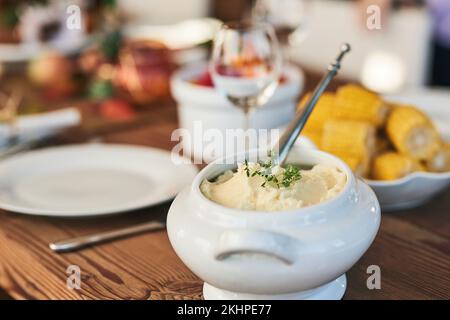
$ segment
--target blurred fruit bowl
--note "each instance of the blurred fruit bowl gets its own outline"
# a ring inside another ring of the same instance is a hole
[[[119,53],[119,60],[114,72],[113,83],[119,90],[122,94],[135,103],[142,105],[165,99],[170,96],[170,78],[173,68],[171,60],[170,51],[162,44],[156,41],[144,40],[134,41],[126,43]]]

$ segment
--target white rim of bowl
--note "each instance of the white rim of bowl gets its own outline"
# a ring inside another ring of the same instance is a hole
[[[224,213],[228,215],[232,215],[236,216],[236,214],[249,218],[257,217],[261,215],[271,215],[276,214],[277,216],[289,217],[297,213],[298,214],[307,215],[316,212],[321,212],[324,207],[336,203],[341,202],[345,199],[344,195],[349,193],[352,186],[356,185],[357,179],[347,164],[335,156],[322,151],[309,148],[299,148],[314,153],[320,157],[328,158],[337,164],[337,167],[346,174],[347,181],[344,187],[339,194],[332,198],[317,204],[301,208],[277,211],[269,211],[247,210],[231,208],[221,205],[209,199],[201,192],[200,187],[201,182],[205,179],[206,174],[211,167],[222,164],[217,163],[221,161],[232,158],[239,158],[246,154],[245,152],[242,152],[229,157],[218,159],[208,165],[199,172],[192,183],[191,192],[201,201],[213,209]],[[248,153],[253,154],[259,150],[250,150]]]
[[[171,80],[172,86],[176,85],[180,85],[187,86],[191,88],[195,88],[196,90],[205,91],[209,92],[213,90],[215,91],[214,87],[204,86],[196,84],[186,79],[186,76],[200,74],[208,70],[208,62],[198,62],[181,68],[174,73]],[[286,82],[277,86],[280,88],[285,88],[285,87],[301,85],[304,81],[304,75],[303,70],[299,68],[292,64],[283,64],[281,74],[281,76],[284,75],[288,78]]]
[[[391,180],[381,180],[363,179],[371,186],[391,186],[400,185],[411,181],[412,180],[420,178],[434,180],[443,180],[450,179],[450,172],[445,172],[441,173],[435,172],[415,172],[399,179]]]

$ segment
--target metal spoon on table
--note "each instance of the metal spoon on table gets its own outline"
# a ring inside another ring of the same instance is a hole
[[[346,53],[350,52],[351,48],[348,43],[344,43],[340,48],[340,52],[335,61],[332,62],[328,67],[328,72],[323,77],[317,86],[301,112],[297,113],[295,117],[291,122],[279,140],[277,145],[272,152],[274,155],[274,161],[281,166],[285,161],[290,150],[293,146],[305,125],[319,98],[323,93],[330,82],[338,72],[341,66],[341,61]]]

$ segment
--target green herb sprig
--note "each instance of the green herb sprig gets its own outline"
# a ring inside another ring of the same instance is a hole
[[[293,183],[301,179],[300,168],[296,166],[292,165],[288,165],[285,169],[283,173],[281,181],[272,171],[275,166],[274,160],[270,157],[264,162],[260,162],[260,169],[252,172],[249,167],[247,158],[244,162],[244,170],[247,176],[247,177],[262,176],[265,180],[261,185],[261,187],[266,187],[267,184],[273,187],[279,188],[283,187],[287,188]]]
[[[301,179],[300,169],[297,167],[292,165],[288,165],[285,169],[283,176],[282,185],[285,187],[289,187],[291,183]]]

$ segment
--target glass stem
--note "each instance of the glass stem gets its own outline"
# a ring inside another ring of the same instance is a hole
[[[292,63],[291,62],[291,55],[289,43],[286,43],[282,45],[281,49],[283,58],[286,64]]]
[[[244,147],[246,152],[249,151],[250,147],[249,135],[248,132],[251,128],[250,123],[251,125],[251,117],[253,113],[254,109],[253,107],[246,107],[244,110],[245,119],[244,128]]]

